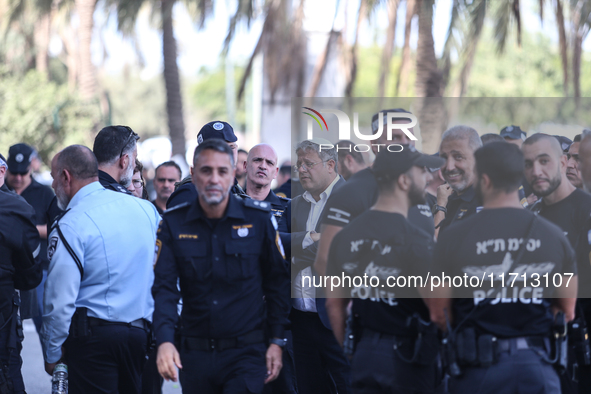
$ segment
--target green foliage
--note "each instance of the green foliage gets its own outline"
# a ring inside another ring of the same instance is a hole
[[[138,73],[126,67],[122,75],[103,75],[100,80],[102,86],[108,93],[112,111],[112,124],[120,124],[129,126],[140,135],[142,141],[153,136],[168,135],[168,131],[165,99],[166,95],[163,80],[161,75],[144,80],[139,77]]]
[[[32,145],[37,149],[42,160],[47,164],[55,153],[64,147],[71,144],[80,144],[92,146],[92,130],[100,121],[100,112],[96,104],[83,104],[74,96],[69,94],[66,86],[47,81],[46,77],[35,71],[30,71],[23,77],[17,77],[10,74],[4,66],[0,70],[0,151],[6,155],[10,146],[16,143],[22,142]]]
[[[227,111],[226,90],[226,76],[224,63],[220,63],[215,69],[201,68],[197,76],[198,81],[189,88],[190,103],[205,119],[229,119],[229,115]],[[240,130],[246,129],[246,117],[244,104],[244,100],[241,104],[236,103],[236,119],[234,127]],[[244,67],[235,67],[234,74],[234,87],[239,86],[240,79],[244,72]]]

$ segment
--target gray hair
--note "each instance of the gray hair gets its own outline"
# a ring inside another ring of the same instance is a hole
[[[483,146],[481,139],[476,130],[471,127],[464,125],[458,125],[450,128],[443,133],[442,138],[442,143],[448,140],[452,141],[453,140],[468,139],[468,146],[474,151]]]
[[[296,150],[296,154],[301,151],[305,152],[312,151],[318,153],[319,157],[322,161],[324,166],[327,161],[332,160],[335,162],[335,172],[338,173],[338,156],[336,148],[334,146],[329,149],[320,149],[320,144],[316,143],[309,140],[305,140],[297,145]]]

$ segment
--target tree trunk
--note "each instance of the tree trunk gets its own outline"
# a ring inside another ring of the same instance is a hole
[[[175,0],[162,0],[161,4],[162,22],[162,35],[164,66],[164,77],[166,92],[166,104],[168,119],[169,133],[172,145],[172,155],[181,155],[184,159],[185,155],[185,137],[184,133],[185,129],[183,114],[182,98],[180,88],[180,83],[179,72],[177,62],[177,48],[173,30],[173,26],[172,11]]]
[[[412,19],[416,13],[416,4],[415,0],[407,0],[406,10],[405,33],[401,64],[396,85],[395,95],[398,96],[405,97],[408,93],[408,83],[410,71],[411,59],[410,39]]]
[[[347,82],[345,90],[346,97],[351,97],[355,82],[357,73],[358,45],[358,41],[360,29],[361,24],[365,16],[367,6],[366,1],[368,0],[360,0],[358,15],[355,31],[355,36],[352,48],[350,53],[349,66],[347,78]]]
[[[423,99],[418,100],[415,112],[419,121],[421,132],[423,151],[427,153],[437,152],[441,135],[447,126],[447,118],[441,97],[441,88],[442,76],[437,66],[432,33],[434,0],[417,0],[417,10],[419,18],[418,40],[416,66],[417,74],[415,88],[416,96]]]
[[[564,96],[568,98],[568,62],[567,51],[568,47],[567,42],[565,27],[563,9],[562,4],[562,0],[556,0],[556,20],[558,28],[559,38],[559,46],[562,64],[563,72],[563,86]]]
[[[390,67],[392,55],[395,43],[396,18],[400,0],[388,0],[388,14],[389,22],[386,39],[382,53],[382,56],[380,68],[380,73],[378,85],[378,97],[383,98],[385,95],[385,89],[390,71]]]
[[[82,98],[87,100],[95,97],[97,88],[96,71],[91,58],[91,42],[93,30],[93,16],[97,0],[75,0],[75,3],[79,18],[78,36],[79,42],[79,54],[80,58],[79,65],[79,91]]]
[[[66,25],[60,33],[60,37],[64,45],[65,49],[67,70],[68,74],[68,87],[71,94],[76,90],[77,85],[78,73],[78,68],[79,58],[76,44],[75,43],[75,33],[73,29],[70,25]]]
[[[35,58],[36,66],[36,70],[41,73],[46,74],[49,78],[48,71],[49,70],[48,63],[48,50],[50,38],[50,14],[44,14],[46,15],[41,15],[35,24],[35,41],[36,53]]]

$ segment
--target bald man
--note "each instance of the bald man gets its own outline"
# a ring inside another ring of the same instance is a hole
[[[278,172],[277,159],[277,155],[272,146],[263,143],[254,146],[248,154],[247,160],[243,164],[246,175],[246,194],[255,200],[264,201],[270,204],[274,215],[278,223],[282,223],[281,218],[285,210],[290,199],[277,196],[271,189],[271,183],[276,177]]]
[[[589,297],[591,293],[591,267],[590,254],[591,248],[588,235],[590,229],[589,220],[591,213],[591,196],[573,185],[567,176],[568,161],[557,139],[552,136],[538,133],[526,139],[522,145],[525,161],[525,177],[536,195],[543,198],[537,203],[533,205],[532,210],[560,227],[575,250],[577,258],[577,265],[579,281],[578,302],[581,307],[577,311],[577,318],[582,319],[579,312],[583,309],[588,326],[591,321],[591,308]],[[577,369],[579,392],[591,393],[591,370],[588,366],[576,365],[578,360],[571,360],[568,370],[572,376],[572,371]],[[573,381],[572,385],[578,384]]]

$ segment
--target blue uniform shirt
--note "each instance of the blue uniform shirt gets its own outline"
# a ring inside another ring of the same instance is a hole
[[[184,300],[180,321],[180,336],[207,338],[234,338],[265,327],[265,322],[269,324],[272,337],[283,338],[290,307],[289,272],[277,230],[276,220],[270,213],[269,203],[247,199],[243,200],[230,194],[227,210],[223,218],[209,221],[205,216],[197,199],[166,211],[158,231],[157,254],[153,292],[155,302],[154,325],[158,345],[165,342],[174,342],[175,326],[178,322],[177,305],[180,295]],[[180,293],[176,283],[180,283]]]
[[[141,318],[151,320],[153,305],[150,289],[153,282],[154,245],[160,216],[152,204],[138,198],[107,190],[98,181],[81,188],[68,204],[68,211],[58,222],[65,238],[82,264],[85,276],[81,277],[79,269],[54,228],[49,237],[48,255],[50,262],[44,296],[44,312],[41,336],[46,362],[54,363],[61,357],[61,347],[68,335],[71,319],[77,307],[88,307],[88,316],[99,318],[107,321],[128,323]]]

